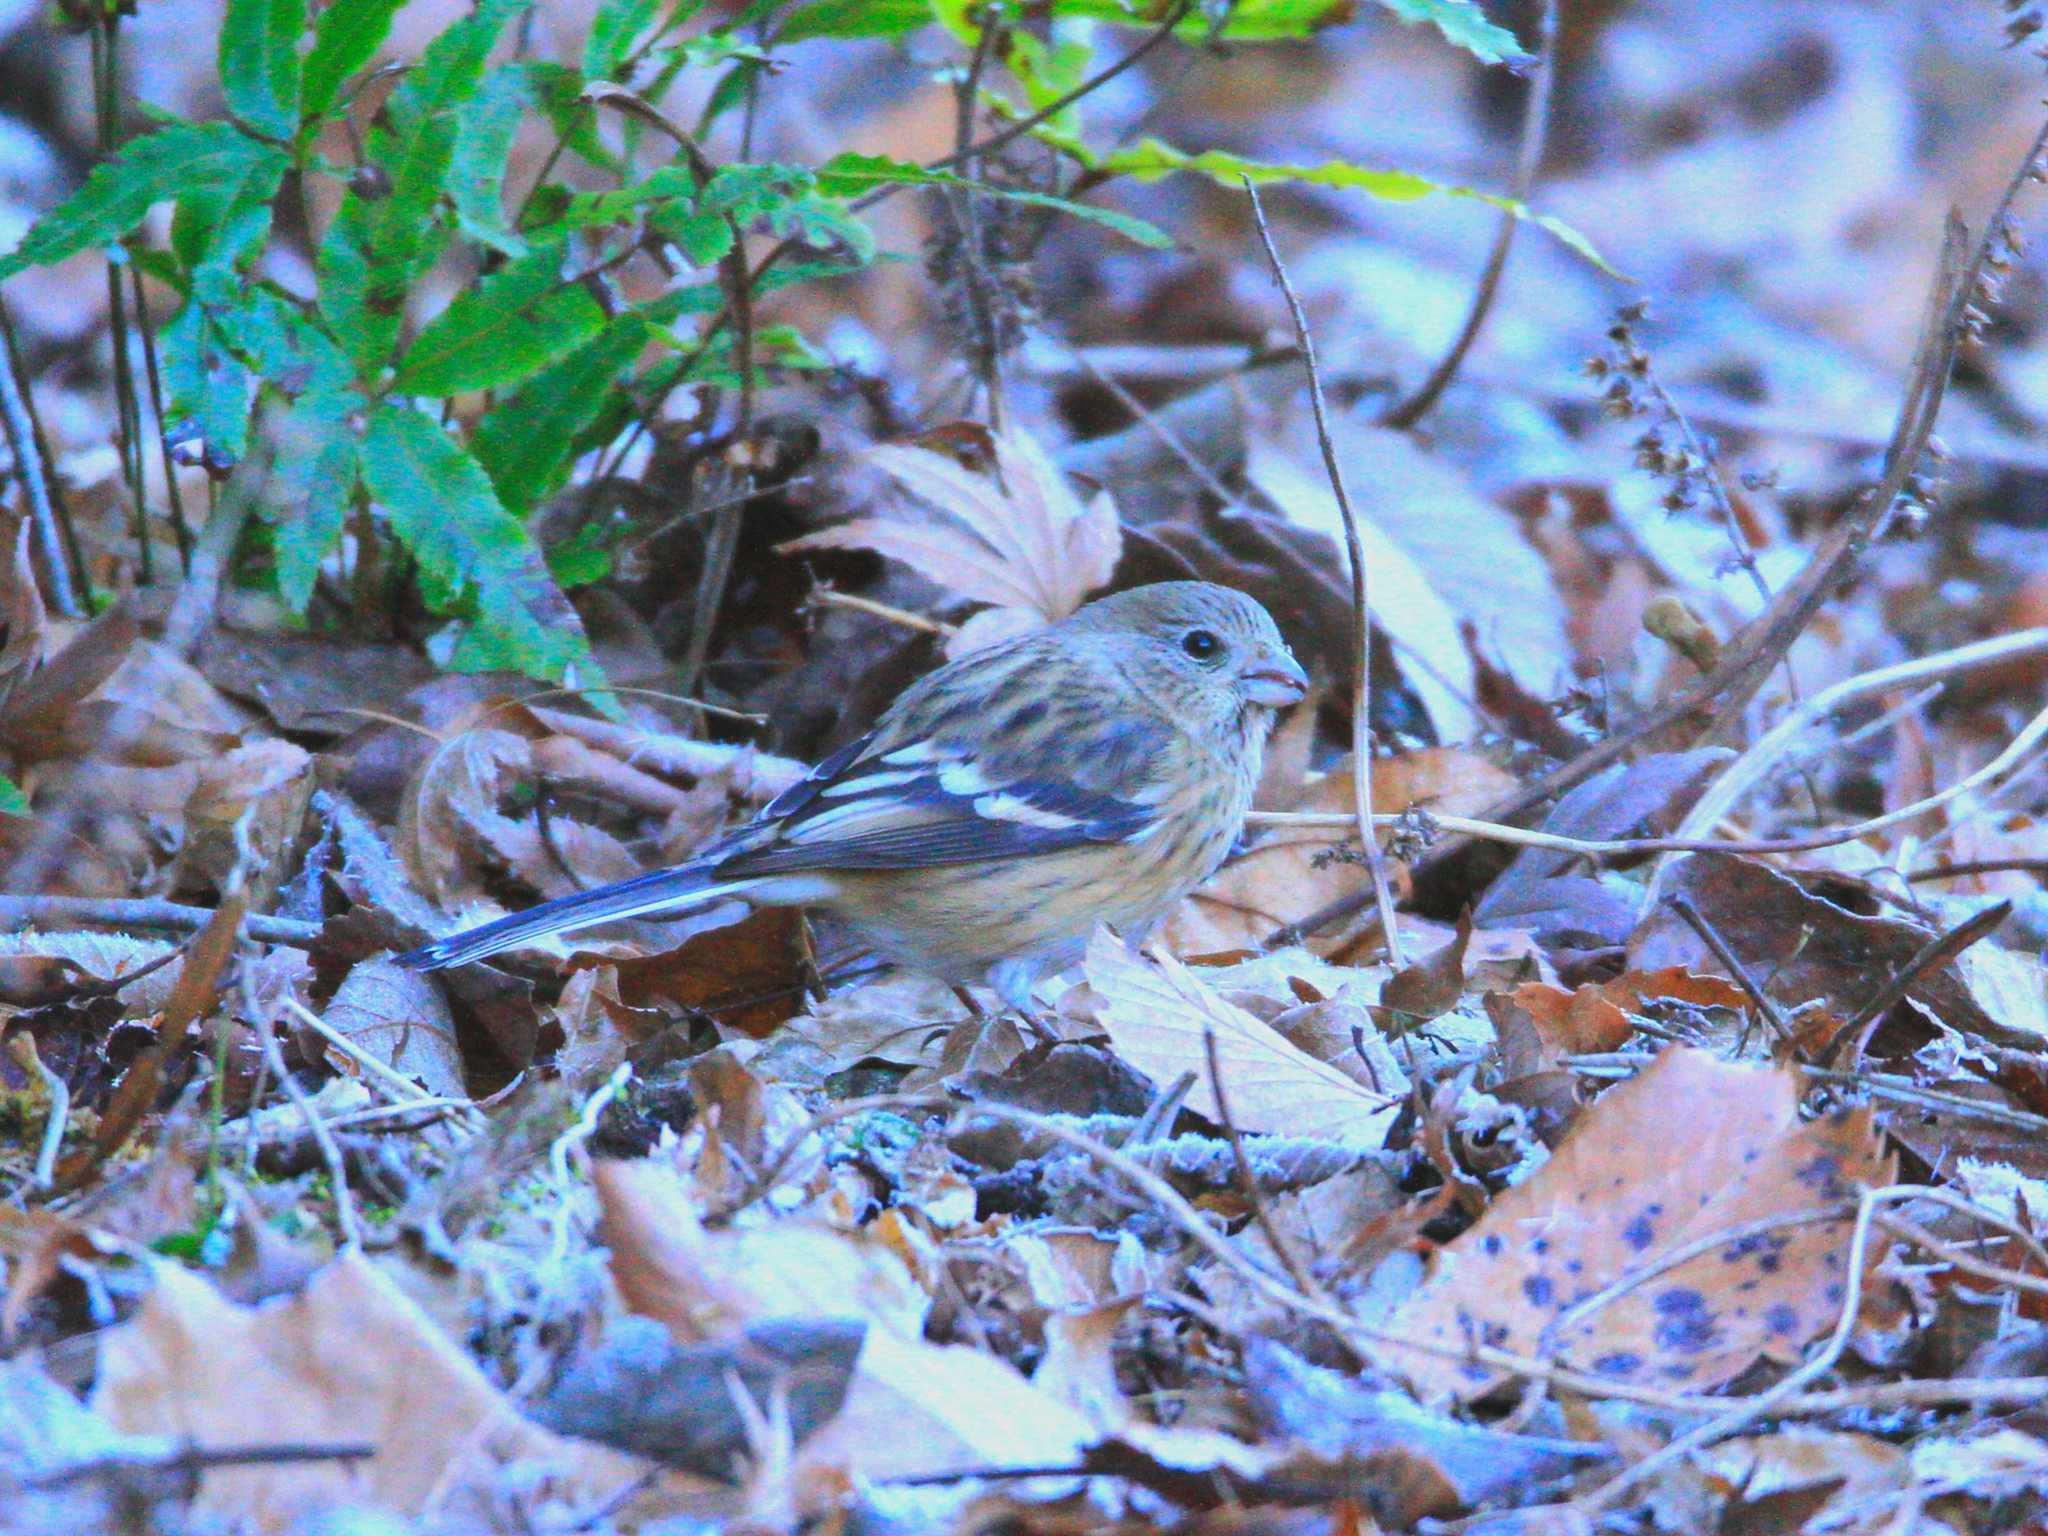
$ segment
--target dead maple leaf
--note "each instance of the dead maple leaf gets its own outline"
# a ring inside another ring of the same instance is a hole
[[[833,548],[865,548],[904,563],[963,598],[992,605],[951,635],[946,649],[956,656],[1068,616],[1111,578],[1123,546],[1116,509],[1107,492],[1098,492],[1083,504],[1060,471],[1030,435],[1015,431],[991,435],[996,474],[972,474],[950,457],[925,448],[887,445],[873,449],[867,457],[906,491],[939,514],[937,521],[922,522],[900,517],[858,519],[781,545],[782,553]]]
[[[1814,1212],[1891,1178],[1866,1109],[1802,1124],[1798,1114],[1800,1079],[1792,1072],[1735,1065],[1698,1050],[1675,1046],[1588,1109],[1535,1176],[1495,1199],[1475,1225],[1439,1251],[1428,1279],[1384,1325],[1391,1333],[1457,1349],[1481,1344],[1664,1390],[1705,1390],[1727,1382],[1762,1356],[1791,1360],[1806,1342],[1836,1324],[1845,1296],[1849,1216],[1740,1236],[1667,1270],[1659,1262],[1687,1245],[1767,1219]],[[1385,1356],[1425,1397],[1473,1399],[1503,1380],[1493,1367],[1389,1345]],[[1582,1305],[1605,1292],[1612,1298],[1594,1309]]]

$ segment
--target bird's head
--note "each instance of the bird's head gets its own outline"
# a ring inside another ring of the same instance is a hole
[[[1098,637],[1112,660],[1153,705],[1193,732],[1248,728],[1261,737],[1277,710],[1302,700],[1308,692],[1308,680],[1264,606],[1244,593],[1212,583],[1187,581],[1142,586],[1087,604],[1064,622]]]

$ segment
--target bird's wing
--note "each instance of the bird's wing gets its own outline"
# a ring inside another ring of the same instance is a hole
[[[1002,679],[1033,659],[1006,647],[982,669],[927,680],[941,685],[912,691],[874,732],[837,750],[714,856],[720,879],[818,869],[902,869],[1046,853],[1086,844],[1139,841],[1158,825],[1162,807],[1155,770],[1169,735],[1164,725],[1083,697],[1005,706],[990,702],[1005,696]],[[1125,762],[1122,771],[1105,771],[1110,758]]]

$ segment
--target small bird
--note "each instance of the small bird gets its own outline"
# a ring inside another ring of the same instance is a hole
[[[1133,942],[1221,864],[1241,832],[1276,711],[1305,697],[1308,680],[1263,606],[1231,588],[1191,581],[1148,585],[1091,602],[1060,622],[965,655],[911,685],[868,733],[840,748],[743,826],[686,864],[551,901],[399,955],[397,963],[420,970],[455,965],[610,920],[664,915],[721,898],[825,908],[849,923],[890,960],[960,987],[981,981],[1028,1020],[1035,983],[1078,960],[1096,923],[1107,922]]]

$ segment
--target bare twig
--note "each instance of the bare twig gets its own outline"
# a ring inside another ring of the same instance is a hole
[[[336,1218],[346,1248],[360,1248],[361,1234],[344,1159],[333,1134],[285,1064],[275,1033],[274,1006],[266,1006],[254,982],[254,967],[244,965],[240,972],[245,1011],[252,1022],[269,1072],[299,1112],[327,1168]]]
[[[1286,301],[1303,358],[1319,445],[1332,491],[1341,514],[1349,560],[1353,614],[1353,652],[1355,683],[1352,734],[1355,823],[1378,909],[1389,963],[1398,970],[1407,964],[1396,923],[1394,905],[1374,827],[1371,805],[1372,745],[1370,723],[1370,611],[1368,570],[1356,511],[1351,503],[1328,423],[1327,410],[1311,334],[1301,302],[1292,285],[1271,234],[1255,184],[1248,176],[1242,177],[1264,252]]]
[[[0,419],[12,457],[15,474],[24,489],[36,545],[44,564],[51,607],[65,618],[79,618],[83,612],[73,585],[70,567],[25,396],[27,384],[17,378],[11,354],[0,368]]]
[[[1064,112],[1068,108],[1135,66],[1170,38],[1194,8],[1194,0],[1179,0],[1151,33],[1123,57],[1038,110],[1014,122],[985,139],[926,164],[923,169],[934,171],[950,169],[983,158]]]
[[[1489,255],[1462,328],[1445,354],[1411,397],[1388,408],[1381,417],[1382,424],[1398,430],[1409,430],[1431,410],[1459,369],[1485,323],[1501,283],[1521,215],[1519,210],[1502,210]],[[1527,207],[1544,154],[1555,74],[1559,0],[1544,0],[1538,25],[1538,61],[1528,87],[1521,128],[1521,142],[1511,194],[1516,203]]]
[[[1811,1060],[1799,1045],[1783,1015],[1719,932],[1686,894],[1678,893],[1669,898],[1667,904],[1694,931],[1722,965],[1726,967],[1779,1038],[1799,1061],[1806,1062]]]
[[[24,1030],[8,1038],[7,1049],[18,1064],[33,1072],[40,1081],[48,1099],[48,1114],[31,1177],[33,1188],[47,1189],[53,1184],[55,1170],[70,1112],[70,1091],[65,1079],[41,1059],[33,1035]]]
[[[192,555],[192,535],[187,523],[178,476],[169,441],[164,406],[164,397],[154,327],[150,319],[140,268],[131,264],[131,287],[142,341],[146,373],[156,422],[161,468],[164,477],[171,523],[183,571],[190,571]]]
[[[1845,1067],[1852,1072],[1858,1069],[1867,1039],[1891,1008],[1903,999],[1921,977],[1951,961],[2002,924],[2013,912],[2009,899],[1988,906],[1949,929],[1930,938],[1828,1040],[1822,1049],[1822,1060],[1832,1059],[1838,1047],[1847,1044],[1850,1050]]]
[[[1252,1167],[1243,1136],[1230,1111],[1213,1027],[1205,1018],[1203,1031],[1205,1059],[1219,1118],[1229,1139],[1241,1186],[1259,1229],[1301,1293],[1328,1302],[1328,1297],[1279,1231],[1272,1218]]]
[[[331,1444],[280,1442],[236,1447],[184,1447],[161,1456],[108,1455],[70,1464],[31,1476],[17,1486],[36,1491],[49,1491],[100,1478],[131,1478],[137,1475],[163,1473],[189,1475],[211,1468],[302,1463],[310,1461],[356,1461],[377,1456],[379,1447],[368,1443],[335,1443]]]
[[[944,638],[957,634],[957,627],[907,610],[822,585],[812,592],[805,601],[813,607],[835,607],[865,613],[902,627]]]
[[[162,900],[0,895],[0,926],[11,927],[26,924],[56,931],[88,926],[190,933],[203,929],[214,916],[214,910]],[[320,924],[253,913],[244,919],[243,933],[253,940],[296,948],[307,948],[320,935]]]

